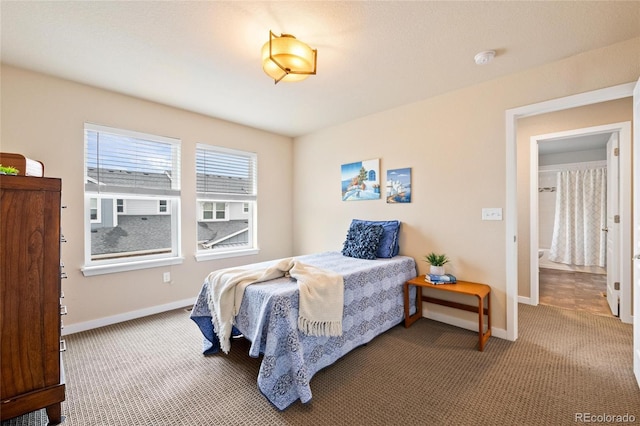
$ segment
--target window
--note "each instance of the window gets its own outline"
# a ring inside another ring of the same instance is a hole
[[[90,124],[85,124],[85,198],[87,217],[85,228],[85,264],[82,270],[86,276],[180,263],[179,219],[180,205],[180,140]]]
[[[196,259],[201,260],[257,253],[256,223],[257,189],[257,157],[254,153],[232,150],[198,143],[196,148],[197,234],[198,249]]]
[[[199,217],[201,221],[227,220],[228,216],[227,207],[230,203],[218,202],[211,202],[204,201],[200,202],[201,210]]]
[[[201,216],[202,220],[212,220],[214,216],[213,212],[214,210],[214,203],[212,202],[203,202],[201,203],[202,207],[202,212]]]
[[[100,220],[100,205],[97,198],[91,198],[90,201],[90,219],[92,223],[98,223]]]
[[[229,203],[215,203],[216,208],[215,212],[216,214],[215,216],[216,220],[227,220],[226,207]]]

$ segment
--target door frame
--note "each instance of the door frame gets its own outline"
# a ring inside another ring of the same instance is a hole
[[[632,163],[633,165],[634,199],[633,203],[634,207],[633,218],[633,266],[634,270],[633,277],[633,308],[634,312],[633,327],[633,369],[637,384],[640,386],[640,250],[640,209],[640,150],[634,150]],[[633,137],[635,148],[640,147],[640,133],[637,126],[640,121],[640,77],[633,90],[633,120],[636,125]]]
[[[537,185],[538,177],[538,142],[547,140],[562,139],[573,136],[583,136],[606,133],[618,133],[619,161],[619,206],[620,224],[618,246],[618,258],[620,274],[620,308],[619,319],[625,323],[632,323],[633,319],[631,312],[632,301],[631,284],[631,249],[632,211],[631,204],[632,196],[631,176],[632,172],[631,133],[631,121],[622,122],[533,136],[530,140],[530,234],[530,291],[529,304],[536,306],[539,302],[538,245],[538,217],[539,213]],[[520,302],[525,302],[524,298],[519,298]]]
[[[621,257],[623,248],[621,234],[623,227],[621,205],[621,193],[622,167],[620,154],[621,150],[621,133],[617,132],[611,134],[606,144],[607,160],[607,171],[606,178],[607,182],[606,203],[606,222],[604,227],[606,242],[606,296],[611,312],[622,319],[622,302],[625,292],[619,287],[626,282],[621,279],[624,257]],[[618,288],[614,285],[618,281]],[[616,260],[615,264],[612,260]]]
[[[506,338],[515,342],[518,336],[518,284],[517,213],[517,120],[521,118],[619,99],[633,96],[635,81],[633,82],[538,103],[505,110],[506,138],[506,191],[505,224],[506,296]]]

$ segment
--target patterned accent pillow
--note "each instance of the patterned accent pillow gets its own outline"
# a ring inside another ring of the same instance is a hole
[[[356,223],[363,223],[369,225],[379,225],[383,227],[383,233],[376,255],[379,258],[391,258],[399,254],[399,242],[398,244],[399,237],[400,221],[396,220],[386,221],[370,221],[355,219],[352,220],[352,225]]]
[[[383,232],[383,227],[379,225],[373,225],[361,223],[355,223],[350,226],[345,242],[343,246],[342,255],[350,257],[374,260],[376,259],[376,253],[378,249]]]

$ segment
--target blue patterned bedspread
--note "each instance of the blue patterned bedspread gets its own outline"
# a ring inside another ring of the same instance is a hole
[[[416,276],[416,266],[413,257],[398,256],[388,259],[365,260],[347,257],[338,252],[325,252],[316,254],[295,257],[302,262],[343,275],[345,288],[344,294],[343,335],[335,337],[307,336],[297,329],[299,299],[297,281],[285,277],[261,283],[252,284],[246,288],[235,326],[251,343],[249,355],[255,357],[263,356],[257,382],[259,389],[276,408],[283,410],[298,399],[305,403],[311,400],[310,380],[317,371],[333,363],[353,349],[370,341],[375,337],[401,322],[404,318],[403,297],[403,283]],[[199,327],[204,337],[203,353],[208,355],[219,351],[219,341],[215,334],[207,301],[207,286],[203,286],[192,311],[191,318]],[[415,311],[415,288],[411,287],[411,305]],[[268,265],[274,262],[263,262],[255,265]]]

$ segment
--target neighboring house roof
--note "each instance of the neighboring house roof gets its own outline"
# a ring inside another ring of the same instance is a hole
[[[157,173],[148,173],[132,171],[108,169],[87,168],[88,176],[96,181],[98,185],[123,186],[134,186],[144,188],[163,189],[172,190],[172,181],[169,172]]]
[[[247,242],[248,234],[248,220],[235,220],[215,222],[198,222],[198,240],[204,248],[210,248],[214,246],[220,247],[222,245],[235,245],[239,242]]]
[[[247,178],[233,177],[229,176],[211,175],[198,173],[196,176],[197,182],[197,192],[218,193],[249,194],[253,193],[252,185],[252,181]]]
[[[100,227],[93,229],[91,234],[92,242],[92,255],[99,255],[152,250],[156,250],[160,248],[171,249],[171,215],[118,215],[118,227]],[[217,242],[214,246],[219,247],[223,245],[235,245],[239,242],[246,241],[248,236],[244,235],[238,238],[238,232],[248,228],[248,222],[244,220],[230,220],[232,221],[209,222],[198,222],[198,242]]]
[[[156,250],[160,248],[165,248],[171,251],[171,217],[168,215],[118,215],[118,226],[114,227],[105,227],[92,229],[91,237],[92,241],[92,255],[97,255],[115,253],[122,253],[149,250]]]
[[[134,185],[135,187],[168,190],[172,190],[172,178],[169,171],[161,173],[147,173],[123,170],[88,168],[87,170],[90,183],[100,186],[104,185],[125,187]],[[251,186],[251,180],[247,178],[213,175],[198,173],[196,176],[198,192],[234,194],[248,194],[253,192]]]

